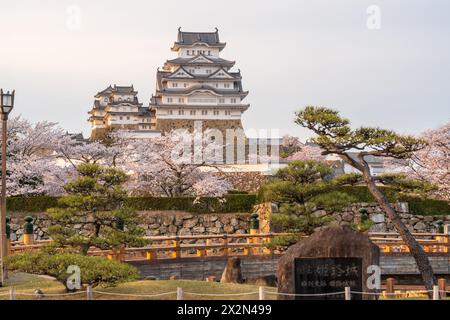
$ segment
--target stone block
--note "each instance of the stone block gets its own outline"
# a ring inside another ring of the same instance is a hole
[[[193,233],[202,234],[205,232],[205,227],[201,226],[196,226],[198,227],[193,227],[192,230]]]
[[[233,233],[235,229],[234,230],[234,226],[230,225],[225,225],[224,228],[223,228],[226,233]]]
[[[352,222],[354,218],[353,216],[354,215],[348,212],[345,213],[343,213],[342,216],[342,220],[346,222]]]
[[[183,227],[186,228],[191,228],[195,227],[198,221],[196,220],[198,219],[193,219],[189,220],[185,220],[183,224]]]
[[[371,216],[371,220],[375,223],[381,223],[385,221],[385,217],[384,214],[375,214]]]
[[[316,218],[320,218],[326,216],[327,214],[328,213],[324,210],[318,210],[314,212],[311,215]]]
[[[422,231],[426,229],[426,225],[422,222],[418,222],[414,225],[414,229],[417,230]]]

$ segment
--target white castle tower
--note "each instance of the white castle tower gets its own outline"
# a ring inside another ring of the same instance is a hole
[[[203,129],[212,128],[221,130],[242,128],[241,115],[250,105],[242,103],[248,92],[243,90],[240,71],[232,71],[235,62],[221,58],[220,53],[227,44],[220,42],[217,27],[215,32],[183,32],[179,27],[177,40],[171,49],[178,54],[177,58],[166,61],[162,69],[157,71],[156,93],[152,97],[149,107],[155,118],[155,129],[164,133],[174,129],[187,128],[192,130],[195,120],[201,120]]]

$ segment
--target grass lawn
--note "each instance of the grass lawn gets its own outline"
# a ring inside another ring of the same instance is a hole
[[[113,300],[166,299],[176,299],[176,293],[177,287],[183,288],[185,300],[212,300],[216,299],[231,300],[258,300],[258,286],[241,284],[223,284],[215,282],[211,282],[187,280],[144,280],[131,282],[121,284],[115,287],[105,288],[98,287],[94,289],[94,300]],[[10,287],[13,287],[16,293],[16,299],[36,299],[34,292],[37,288],[44,292],[44,299],[50,299],[57,300],[61,299],[68,300],[77,299],[86,300],[86,292],[73,295],[63,296],[58,295],[66,293],[64,286],[55,280],[50,278],[22,273],[10,273],[5,287],[0,288],[0,299],[9,299],[9,293]],[[144,297],[139,295],[151,295],[172,292],[171,294],[153,297]],[[275,295],[266,294],[266,299],[276,299]],[[276,288],[271,288],[267,287],[265,291],[272,292],[276,292]],[[136,296],[124,296],[120,294],[132,294]],[[231,296],[220,296],[223,294],[234,294]],[[205,294],[203,297],[196,294]],[[249,293],[254,292],[249,295],[241,293]],[[18,293],[24,293],[28,295],[22,295]],[[120,295],[114,295],[115,292]]]
[[[176,291],[178,287],[183,288],[184,294],[184,300],[258,300],[258,286],[242,284],[222,284],[217,282],[213,282],[186,280],[143,280],[123,283],[115,287],[104,288],[100,287],[94,288],[94,300],[140,300],[144,299],[161,300],[176,300]],[[86,291],[80,292],[76,294],[66,295],[60,295],[67,293],[63,285],[57,281],[49,277],[33,275],[24,273],[10,273],[5,287],[0,287],[0,300],[9,299],[9,291],[12,286],[16,293],[15,299],[19,300],[28,299],[37,299],[34,294],[35,289],[40,289],[44,294],[43,300],[86,300]],[[276,295],[268,293],[277,293],[276,288],[270,287],[265,287],[267,300],[276,299]],[[417,296],[415,297],[403,297],[403,300],[427,300],[426,296]],[[170,292],[171,294],[152,297],[146,297],[145,295],[155,295]],[[223,296],[223,294],[233,294],[229,296]],[[391,300],[382,297],[381,300]]]

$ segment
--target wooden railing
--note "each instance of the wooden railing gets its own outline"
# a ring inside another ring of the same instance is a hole
[[[125,261],[140,260],[173,259],[192,257],[198,257],[254,255],[264,255],[283,254],[282,250],[275,249],[267,245],[275,236],[281,236],[292,235],[285,233],[271,233],[269,234],[240,234],[173,236],[163,236],[147,237],[145,238],[151,240],[152,244],[141,248],[127,248],[123,247],[116,250],[100,250],[92,247],[87,254],[97,256],[106,256],[111,259]],[[430,233],[413,233],[413,235],[422,246],[427,253],[436,254],[449,254],[449,249],[450,243],[448,234]],[[397,233],[369,233],[370,239],[379,246],[382,254],[405,253],[409,252],[409,249]],[[27,245],[17,241],[12,242],[10,250],[11,254],[22,252],[31,252],[39,250],[45,244],[52,240],[41,240]]]
[[[217,256],[246,255],[264,255],[278,253],[277,251],[267,247],[266,244],[270,242],[273,237],[291,235],[287,233],[269,234],[242,234],[202,235],[180,236],[166,236],[144,237],[152,242],[152,244],[141,248],[127,248],[123,247],[116,250],[103,250],[92,248],[88,251],[88,255],[99,256],[106,256],[111,259],[124,260],[147,260],[192,257]],[[11,254],[22,252],[34,252],[39,250],[45,244],[51,242],[51,240],[41,240],[34,243],[26,245],[17,241],[11,243],[10,250]]]
[[[446,234],[436,233],[412,233],[412,234],[423,248],[425,252],[430,253],[449,253],[450,251],[449,249],[450,243],[449,241],[450,235]],[[374,233],[369,233],[369,235],[371,240],[380,247],[381,252],[385,254],[394,253],[408,253],[409,249],[407,245],[403,241],[398,233]]]

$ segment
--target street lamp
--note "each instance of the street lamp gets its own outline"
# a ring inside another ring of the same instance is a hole
[[[5,266],[4,261],[7,254],[8,247],[7,243],[6,230],[6,161],[7,131],[7,124],[8,116],[13,108],[14,104],[15,89],[10,93],[9,91],[5,93],[0,88],[0,109],[2,124],[2,149],[1,158],[2,162],[1,171],[1,211],[0,226],[1,234],[0,238],[1,242],[0,247],[0,269],[1,274],[0,279],[0,286],[3,286],[5,277]]]

